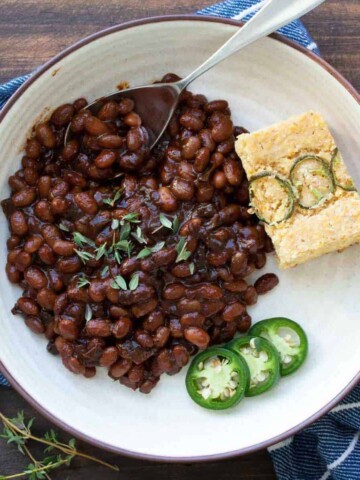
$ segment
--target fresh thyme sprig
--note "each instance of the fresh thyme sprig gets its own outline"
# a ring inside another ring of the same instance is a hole
[[[139,282],[139,275],[140,274],[137,273],[133,274],[128,285],[127,285],[126,281],[121,275],[117,275],[110,283],[110,286],[115,289],[128,290],[132,291],[137,289]]]
[[[165,243],[164,241],[162,242],[158,242],[155,246],[151,247],[147,247],[142,249],[138,254],[136,258],[139,259],[145,258],[153,253],[155,253],[159,251],[164,247]]]
[[[86,286],[86,285],[90,285],[90,281],[83,275],[79,275],[79,279],[77,284],[77,288],[82,288]]]
[[[76,245],[82,248],[83,248],[87,245],[94,248],[96,247],[95,242],[82,234],[79,232],[74,232],[73,234],[73,238]]]
[[[86,304],[85,311],[85,321],[87,322],[91,320],[93,316],[93,313],[91,308],[89,304]]]
[[[155,233],[160,230],[164,227],[171,230],[176,234],[178,231],[180,226],[180,222],[177,216],[174,217],[172,221],[164,214],[160,212],[159,219],[161,225],[151,233]]]
[[[82,251],[75,249],[74,250],[75,252],[79,257],[84,264],[91,259],[95,258],[93,257],[95,256],[91,253],[86,251]]]
[[[103,203],[112,207],[114,207],[116,202],[119,200],[123,191],[123,189],[121,188],[117,190],[113,198],[111,198],[103,199]]]
[[[16,445],[21,453],[28,455],[31,461],[27,468],[23,472],[11,475],[0,475],[0,480],[8,480],[17,478],[26,477],[30,480],[43,479],[51,480],[48,472],[64,465],[70,465],[70,462],[76,457],[81,457],[103,465],[115,471],[119,471],[118,467],[91,456],[78,451],[76,445],[75,439],[71,439],[67,444],[59,440],[55,431],[51,430],[42,437],[38,437],[32,434],[31,428],[35,419],[31,419],[26,423],[23,412],[19,412],[15,418],[11,419],[0,413],[0,419],[4,426],[3,434],[0,437],[6,439],[7,443]],[[41,461],[37,461],[28,449],[27,444],[28,440],[32,440],[47,446],[43,453],[48,453],[54,450],[60,451],[60,454],[44,457]]]
[[[186,249],[187,243],[185,237],[181,237],[176,247],[176,250],[178,254],[176,259],[176,263],[180,262],[181,261],[185,261],[191,256],[191,252],[187,250]]]

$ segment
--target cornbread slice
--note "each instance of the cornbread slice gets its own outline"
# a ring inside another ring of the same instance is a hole
[[[293,184],[295,207],[290,217],[280,222],[264,226],[272,240],[279,259],[280,268],[288,268],[333,251],[342,250],[354,243],[360,242],[360,197],[355,188],[339,153],[336,160],[335,188],[327,197],[312,208],[304,208],[299,206],[297,186]],[[249,179],[269,172],[290,183],[290,173],[295,161],[301,157],[308,155],[321,158],[331,171],[336,145],[328,127],[321,115],[314,112],[309,112],[251,134],[242,134],[237,138],[236,149]],[[269,183],[262,187],[261,198],[257,201],[268,201],[261,211],[273,211],[273,217],[276,218],[276,209],[283,208],[283,200],[278,198],[277,190]]]

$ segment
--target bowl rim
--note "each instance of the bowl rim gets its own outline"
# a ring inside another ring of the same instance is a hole
[[[33,408],[50,421],[66,432],[90,444],[102,449],[137,459],[173,463],[189,463],[215,461],[252,453],[269,447],[283,441],[297,433],[327,413],[343,399],[360,381],[360,370],[344,389],[337,394],[334,398],[318,411],[294,427],[272,438],[248,447],[217,454],[195,456],[177,457],[142,453],[115,446],[93,438],[60,420],[32,397],[15,379],[0,360],[0,370],[12,386]],[[196,21],[220,23],[227,25],[241,26],[244,22],[226,18],[191,14],[193,15],[166,15],[156,16],[134,20],[115,25],[101,30],[81,39],[57,54],[35,71],[11,97],[6,103],[0,113],[0,124],[16,102],[36,79],[58,62],[70,54],[95,40],[116,32],[153,23],[176,21]],[[354,87],[333,67],[323,59],[319,57],[311,51],[277,33],[272,33],[270,37],[296,50],[305,55],[324,69],[338,81],[352,96],[360,107],[360,95]]]

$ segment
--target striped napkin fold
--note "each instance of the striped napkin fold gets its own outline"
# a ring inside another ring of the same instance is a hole
[[[276,472],[279,480],[360,480],[360,384],[336,407],[329,413],[298,434],[284,441],[269,448]],[[215,16],[244,21],[249,20],[267,0],[227,0],[205,8],[197,13],[201,15]],[[313,40],[302,23],[297,20],[280,29],[279,33],[296,42],[316,54],[320,54],[317,45]],[[0,86],[0,110],[8,99],[22,84],[31,75],[26,75],[14,79]],[[0,385],[9,385],[5,378],[0,373]]]

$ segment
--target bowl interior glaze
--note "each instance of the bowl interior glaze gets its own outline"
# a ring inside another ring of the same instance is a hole
[[[309,335],[310,351],[308,360],[297,374],[282,380],[276,388],[261,396],[245,400],[234,410],[214,412],[203,410],[190,400],[185,389],[185,368],[178,376],[162,378],[157,388],[148,396],[133,392],[110,380],[103,371],[91,380],[73,375],[62,367],[60,359],[46,353],[46,340],[31,333],[20,318],[9,313],[21,291],[10,284],[3,273],[0,301],[1,320],[0,359],[3,370],[16,388],[35,406],[72,433],[100,446],[131,455],[173,461],[202,460],[247,452],[278,441],[325,410],[345,392],[359,375],[360,351],[358,344],[360,333],[359,311],[360,261],[360,246],[354,246],[339,254],[331,254],[289,271],[279,272],[273,257],[264,270],[279,274],[280,285],[248,310],[254,321],[273,316],[287,316],[301,323]],[[82,96],[91,100],[115,89],[119,83],[126,81],[132,86],[148,83],[171,71],[183,76],[199,64],[238,28],[224,20],[213,21],[203,18],[179,18],[145,22],[111,29],[66,51],[39,73],[9,106],[0,123],[1,162],[0,167],[1,199],[8,195],[7,177],[19,167],[25,136],[41,113]],[[254,130],[310,109],[321,112],[326,119],[359,186],[360,109],[358,101],[343,83],[310,56],[274,38],[266,38],[238,53],[200,78],[191,86],[191,90],[208,95],[209,99],[224,98],[229,101],[235,123]],[[0,271],[4,272],[8,231],[5,219],[1,213]]]

